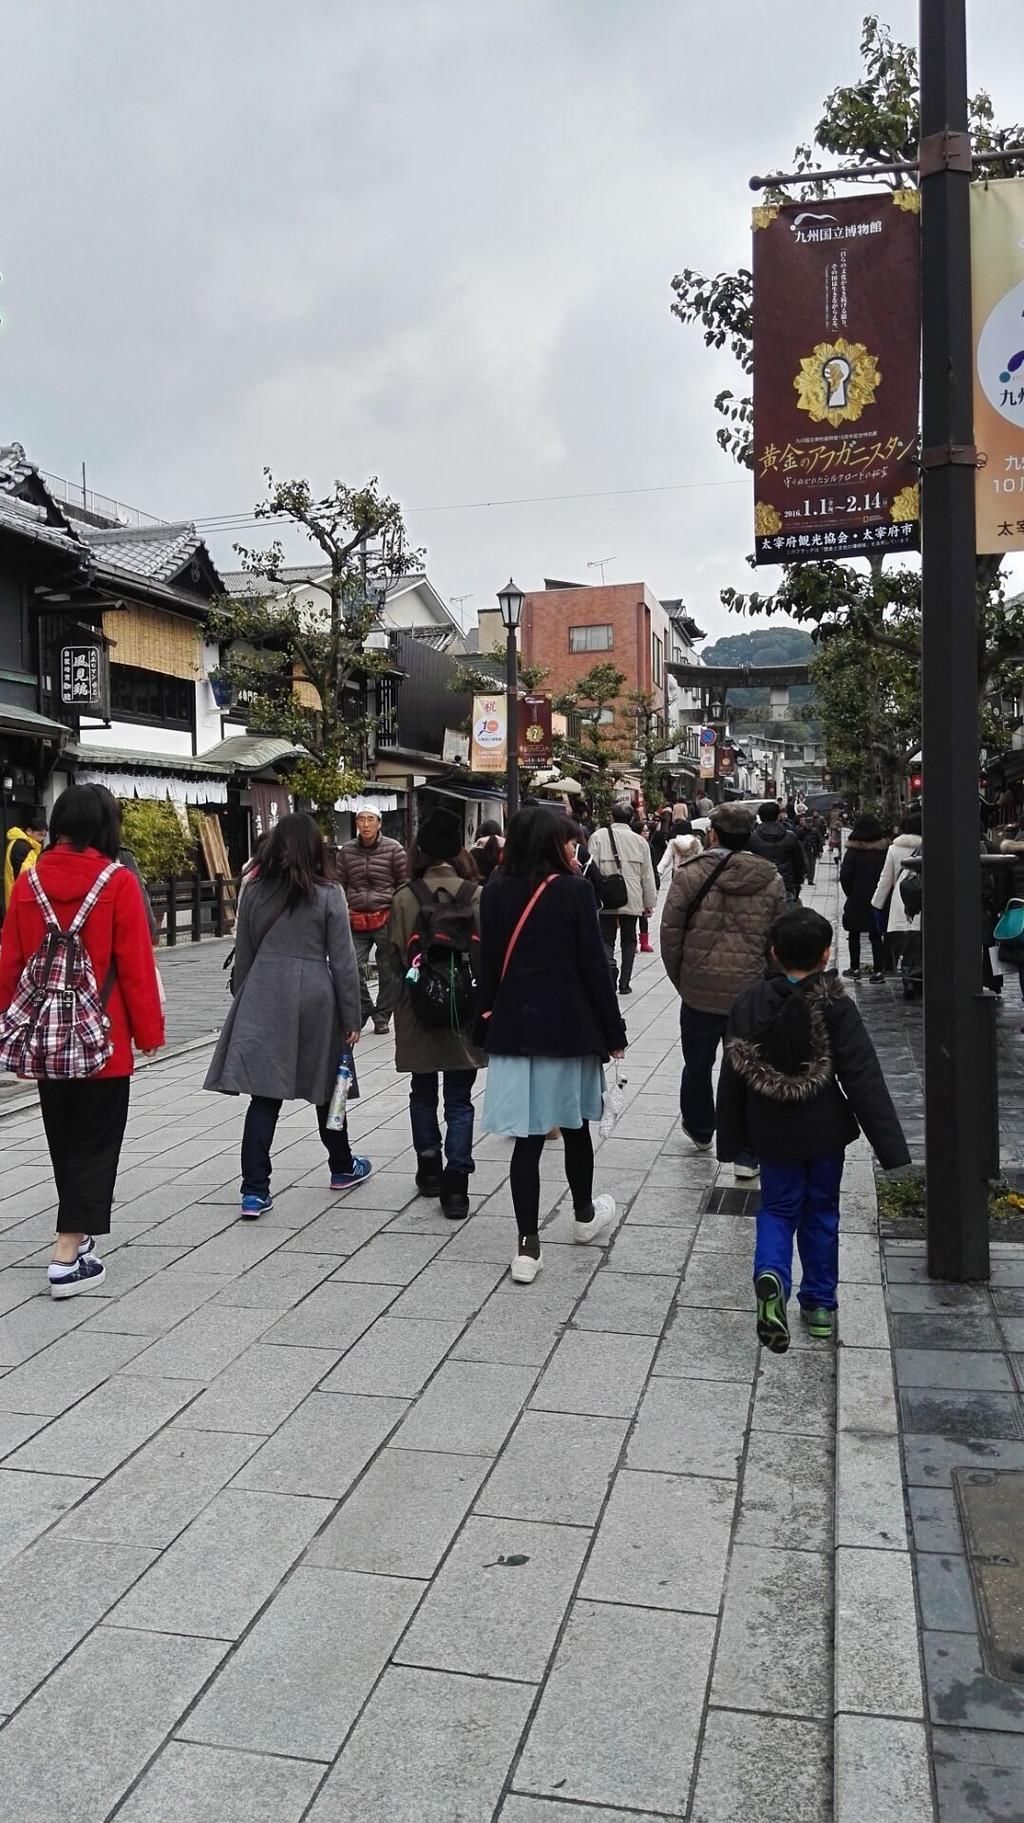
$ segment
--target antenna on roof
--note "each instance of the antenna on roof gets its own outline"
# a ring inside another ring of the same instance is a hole
[[[600,560],[588,561],[586,565],[587,569],[599,569],[601,572],[601,580],[602,586],[605,582],[605,568],[609,564],[618,560],[615,556],[610,556]]]
[[[449,604],[457,610],[456,617],[462,630],[465,631],[465,624],[462,610],[464,604],[474,598],[474,591],[463,595],[449,597]]]

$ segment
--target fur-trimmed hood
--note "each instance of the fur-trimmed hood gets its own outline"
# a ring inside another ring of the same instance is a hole
[[[846,845],[846,852],[854,851],[880,853],[884,856],[890,845],[890,840],[886,835],[874,840],[866,841],[849,838]]]
[[[783,975],[771,976],[764,985],[770,1000],[757,1032],[747,1036],[734,1036],[727,1041],[727,1054],[732,1067],[750,1090],[771,1101],[793,1104],[808,1101],[822,1092],[834,1078],[834,1069],[825,1014],[826,1004],[844,998],[843,985],[834,973],[806,978],[804,983],[792,983]],[[811,1037],[811,1056],[798,1075],[785,1073],[764,1056],[759,1038],[792,994],[802,994],[806,998],[810,1015]]]

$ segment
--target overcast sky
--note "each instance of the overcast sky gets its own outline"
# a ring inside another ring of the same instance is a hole
[[[437,587],[475,613],[512,572],[524,588],[550,576],[597,580],[588,563],[609,557],[608,580],[645,579],[660,595],[683,595],[707,630],[743,630],[717,600],[722,585],[750,586],[751,485],[715,447],[712,399],[736,371],[670,315],[670,278],[684,266],[719,270],[749,261],[749,173],[777,166],[811,130],[824,92],[856,77],[862,0],[382,0],[37,0],[0,0],[3,175],[0,184],[0,442],[19,439],[41,468],[76,478],[85,459],[90,485],[163,517],[198,517],[245,509],[260,495],[262,464],[324,484],[376,474],[402,504]],[[973,82],[988,85],[1005,120],[1024,91],[1024,52],[1010,3],[977,0],[971,9]],[[916,31],[916,0],[879,0],[879,12],[905,37]],[[465,503],[600,492],[608,497],[482,508]],[[210,548],[227,568],[232,540],[220,534]]]

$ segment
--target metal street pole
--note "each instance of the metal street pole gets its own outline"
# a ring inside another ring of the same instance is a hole
[[[929,1276],[954,1280],[984,1279],[989,1271],[987,1204],[995,1096],[993,1001],[982,993],[980,829],[978,799],[978,751],[972,324],[969,197],[971,158],[968,134],[965,0],[921,0],[922,470],[924,988],[927,1250]]]
[[[509,819],[519,811],[518,726],[518,675],[517,630],[515,626],[508,626],[506,633],[506,692],[507,714],[507,750],[506,781],[507,815]]]

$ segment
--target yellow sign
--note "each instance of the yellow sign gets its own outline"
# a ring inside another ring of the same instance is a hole
[[[496,694],[473,697],[470,761],[471,771],[505,773],[507,761],[507,700],[504,695]]]
[[[972,278],[975,351],[974,392],[975,443],[979,459],[976,481],[977,551],[984,554],[1024,550],[1024,179],[1012,179],[971,186]]]

